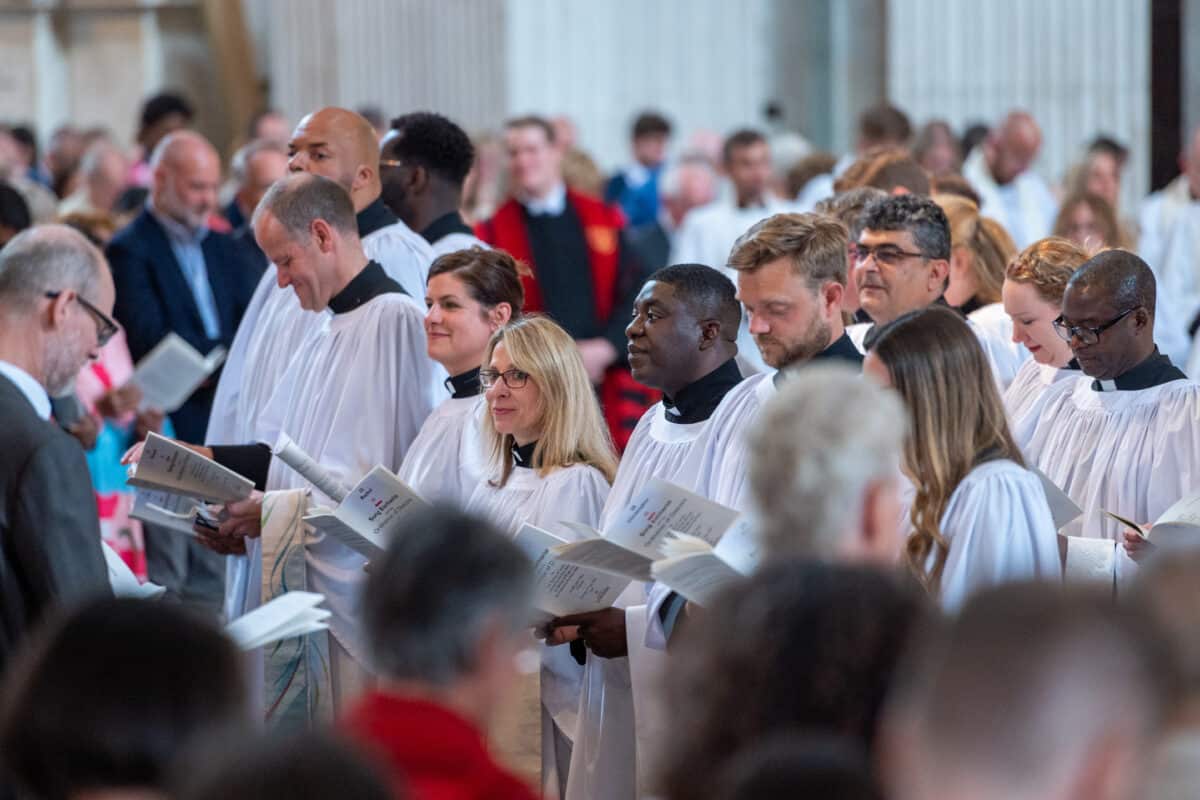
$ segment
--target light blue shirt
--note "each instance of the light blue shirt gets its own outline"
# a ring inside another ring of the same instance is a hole
[[[44,420],[49,420],[51,413],[51,402],[45,388],[30,375],[22,369],[8,362],[0,360],[0,374],[12,382],[17,388],[28,400],[39,417]]]
[[[146,205],[164,230],[174,255],[189,286],[199,312],[206,336],[214,340],[220,338],[220,319],[208,275],[201,244],[210,231],[206,225],[194,230],[157,211],[149,200]]]

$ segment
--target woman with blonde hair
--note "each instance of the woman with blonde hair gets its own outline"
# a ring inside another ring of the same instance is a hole
[[[1060,316],[1062,298],[1066,285],[1074,271],[1089,259],[1089,254],[1072,242],[1058,237],[1049,237],[1033,243],[1013,259],[1006,268],[1002,291],[1003,305],[1013,324],[1013,341],[1024,347],[1032,356],[1021,368],[1004,394],[1004,401],[1016,439],[1022,441],[1021,429],[1046,389],[1059,380],[1080,374],[1069,344],[1054,330],[1053,321]]]
[[[1061,579],[1061,568],[1056,532],[1040,478],[1027,468],[1008,428],[1003,405],[977,338],[960,316],[947,309],[934,306],[902,316],[884,328],[864,361],[864,373],[900,394],[910,413],[910,433],[904,448],[903,469],[915,490],[908,518],[911,527],[906,544],[906,562],[929,592],[946,610],[958,609],[973,591],[992,584],[1031,578]]]
[[[514,535],[528,522],[568,541],[579,537],[563,523],[582,523],[596,528],[618,464],[611,440],[574,340],[548,317],[524,317],[498,330],[488,342],[480,375],[487,405],[482,435],[490,454],[488,474],[476,486],[467,503],[468,510],[487,516],[502,530]],[[543,648],[541,691],[542,719],[542,785],[545,793],[561,797],[565,791],[583,670],[567,647]]]
[[[424,324],[428,356],[448,370],[447,388],[451,395],[429,415],[407,453],[397,474],[423,498],[464,504],[484,475],[487,458],[481,432],[486,406],[478,378],[489,341],[495,332],[521,314],[524,298],[521,276],[525,268],[505,251],[474,247],[441,255],[429,269],[425,301],[427,309]]]
[[[1017,251],[1012,238],[997,220],[981,215],[977,206],[969,200],[958,195],[938,194],[932,198],[945,211],[951,232],[951,251],[949,277],[944,296],[945,301],[998,340],[1010,343],[1006,352],[1010,357],[1010,377],[1028,360],[1028,353],[1013,342],[1012,324],[1000,301],[1005,267]]]

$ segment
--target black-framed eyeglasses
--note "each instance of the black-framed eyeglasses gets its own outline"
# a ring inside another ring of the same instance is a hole
[[[75,298],[96,323],[97,329],[97,341],[99,347],[103,347],[116,333],[119,329],[115,321],[106,315],[76,292]],[[59,291],[46,291],[44,297],[51,299],[56,299],[63,294]]]
[[[392,159],[380,159],[379,163],[381,167],[398,168],[405,166],[403,161]]]
[[[874,247],[861,244],[853,244],[853,255],[857,264],[863,264],[873,256],[878,264],[889,266],[895,266],[907,258],[927,258],[924,253],[905,251],[893,245],[881,245]]]
[[[1101,334],[1116,325],[1140,306],[1134,306],[1108,322],[1096,327],[1078,326],[1068,325],[1062,315],[1055,319],[1052,324],[1055,330],[1064,341],[1070,342],[1073,337],[1078,338],[1083,345],[1090,346],[1097,343]]]
[[[481,370],[479,374],[480,383],[485,390],[491,388],[501,379],[509,389],[519,389],[524,387],[530,377],[528,373],[514,368],[511,368],[502,373],[495,370]]]

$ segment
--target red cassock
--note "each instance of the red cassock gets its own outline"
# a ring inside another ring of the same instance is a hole
[[[354,740],[362,745],[390,775],[396,796],[414,800],[537,800],[530,788],[495,762],[487,751],[483,734],[467,720],[451,710],[425,700],[375,692],[367,695],[341,720],[341,728]]]
[[[567,199],[582,223],[588,256],[595,316],[603,325],[609,323],[615,314],[629,316],[633,309],[616,307],[621,292],[620,235],[625,223],[620,210],[591,197],[567,190]],[[534,259],[521,206],[515,199],[509,199],[500,207],[492,218],[476,226],[476,236],[489,244],[505,251],[531,267],[533,274],[523,278],[526,312],[546,311],[546,306],[537,277],[539,268]],[[659,399],[659,394],[637,383],[626,366],[614,365],[607,370],[600,391],[600,400],[606,421],[618,450],[623,450],[638,421],[647,408]]]

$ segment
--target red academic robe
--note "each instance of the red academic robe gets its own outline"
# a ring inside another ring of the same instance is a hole
[[[625,223],[620,210],[596,199],[567,189],[567,199],[582,223],[587,247],[596,319],[604,323],[611,321],[614,314],[629,315],[632,310],[615,308],[620,289],[620,235]],[[637,383],[626,366],[613,364],[606,372],[600,391],[600,400],[606,421],[618,450],[623,450],[638,421],[648,407],[659,399],[659,394]],[[515,258],[531,266],[533,274],[523,278],[526,312],[544,311],[546,307],[537,278],[538,266],[535,262],[520,204],[511,198],[500,207],[492,218],[476,226],[476,236],[494,247],[507,251]]]
[[[351,738],[364,746],[390,774],[396,796],[416,800],[536,800],[536,796],[528,786],[495,762],[487,751],[483,734],[467,720],[451,710],[425,700],[374,692],[363,698],[341,721],[341,727]]]

